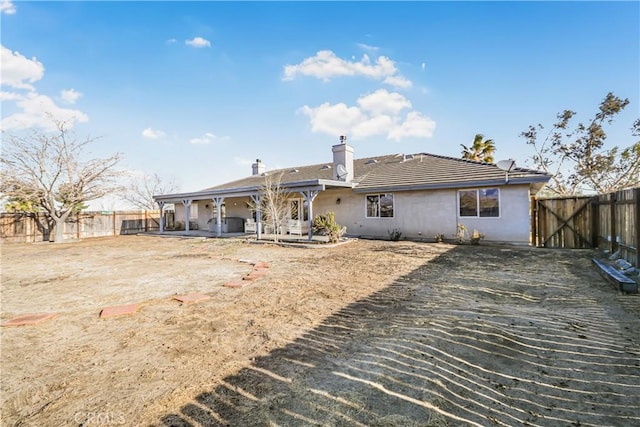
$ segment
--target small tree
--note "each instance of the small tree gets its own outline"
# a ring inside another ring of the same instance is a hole
[[[279,236],[288,217],[288,200],[290,196],[290,192],[281,183],[283,173],[275,175],[266,174],[263,183],[259,189],[260,197],[260,206],[256,206],[255,203],[250,203],[251,209],[255,211],[259,207],[264,221],[272,228],[274,235],[274,239],[277,243]]]
[[[150,175],[136,176],[132,177],[122,197],[126,201],[134,207],[144,210],[155,210],[158,206],[153,197],[154,195],[174,193],[178,191],[178,186],[173,180],[165,181],[156,173]]]
[[[609,92],[599,106],[599,110],[588,124],[579,123],[571,130],[569,125],[576,112],[569,110],[565,110],[557,115],[557,120],[543,140],[538,139],[538,133],[544,129],[543,125],[532,126],[520,135],[535,149],[530,159],[536,167],[550,174],[552,178],[545,188],[546,192],[555,196],[575,195],[585,191],[605,193],[640,185],[640,141],[624,149],[616,146],[607,150],[603,148],[607,136],[604,129],[604,124],[611,124],[616,116],[629,104],[629,100],[620,98]],[[640,135],[640,118],[632,125],[632,135],[636,136]]]
[[[3,152],[0,161],[0,193],[15,208],[26,209],[38,219],[40,214],[44,215],[45,221],[39,224],[46,239],[50,239],[51,229],[55,228],[55,242],[63,242],[63,226],[70,214],[82,208],[86,202],[103,197],[116,189],[115,181],[119,173],[115,168],[121,158],[119,154],[104,158],[85,160],[83,155],[87,145],[95,140],[89,137],[79,142],[68,128],[66,122],[56,122],[57,131],[51,134],[44,133],[34,130],[26,136],[6,135],[3,130]]]
[[[480,134],[476,134],[473,143],[468,147],[461,143],[463,149],[462,154],[462,158],[477,161],[481,161],[491,163],[493,163],[494,159],[493,155],[495,152],[495,145],[493,140],[489,139],[484,140],[484,135]]]

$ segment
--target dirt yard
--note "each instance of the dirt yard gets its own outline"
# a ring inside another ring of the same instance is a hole
[[[591,266],[591,252],[550,250],[503,246],[459,246],[403,242],[356,241],[332,248],[303,249],[254,244],[232,239],[191,239],[144,236],[123,236],[60,244],[3,244],[0,323],[27,313],[58,312],[57,316],[41,324],[1,328],[1,425],[6,426],[194,426],[198,425],[277,426],[323,425],[328,426],[625,426],[640,425],[640,295],[619,295]],[[237,259],[270,262],[267,275],[244,288],[226,288],[223,284],[251,272],[251,265]],[[100,319],[101,307],[140,303],[137,314]],[[212,297],[208,300],[184,305],[171,297],[198,291]]]

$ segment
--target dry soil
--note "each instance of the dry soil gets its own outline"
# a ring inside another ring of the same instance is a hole
[[[450,426],[468,425],[621,426],[640,425],[640,296],[620,294],[591,267],[591,251],[548,250],[508,246],[461,246],[405,242],[355,241],[337,247],[306,249],[254,244],[237,239],[194,239],[145,236],[124,236],[58,244],[3,244],[0,322],[31,312],[58,312],[57,317],[37,325],[1,328],[1,424],[7,426],[190,425]],[[245,288],[235,289],[222,286],[250,272],[252,266],[237,259],[270,262],[268,274]],[[98,317],[102,307],[139,302],[137,314],[105,319]],[[171,297],[192,292],[206,293],[210,300],[183,305]]]

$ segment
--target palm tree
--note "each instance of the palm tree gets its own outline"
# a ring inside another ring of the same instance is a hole
[[[495,145],[493,140],[489,139],[484,140],[484,135],[480,134],[476,134],[472,145],[468,147],[462,144],[461,145],[463,149],[462,154],[462,158],[477,161],[481,161],[489,163],[493,163],[494,160],[493,155],[495,151]]]

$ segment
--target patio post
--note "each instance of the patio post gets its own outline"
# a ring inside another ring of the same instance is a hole
[[[312,242],[313,232],[312,226],[313,220],[313,201],[320,191],[307,190],[309,191],[303,191],[299,192],[303,195],[308,206],[308,240]]]
[[[190,206],[193,200],[189,199],[183,199],[182,202],[184,206],[185,210],[185,235],[189,235],[190,233],[189,223],[190,213]]]
[[[216,204],[216,237],[221,237],[222,233],[222,229],[221,216],[222,211],[221,208],[224,201],[224,197],[215,197],[211,200]]]
[[[159,207],[160,214],[159,223],[159,231],[161,235],[164,231],[164,223],[163,210],[165,203],[165,201],[158,201],[157,203]]]
[[[258,194],[250,196],[256,208],[256,236],[257,240],[261,240],[261,207],[260,209],[261,203],[260,195],[258,192]]]

